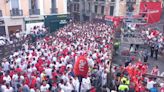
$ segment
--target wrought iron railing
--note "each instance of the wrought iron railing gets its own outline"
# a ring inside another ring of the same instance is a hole
[[[11,17],[12,16],[23,16],[23,11],[19,9],[14,9],[10,10]]]
[[[40,15],[40,9],[29,9],[29,14],[32,15]]]
[[[58,13],[58,9],[56,8],[51,8],[51,14],[57,14]]]

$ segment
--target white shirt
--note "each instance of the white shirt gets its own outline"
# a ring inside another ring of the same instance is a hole
[[[48,75],[51,79],[52,77],[52,69],[50,68],[46,68],[45,71],[46,75]]]
[[[4,76],[3,80],[7,82],[5,83],[10,83],[11,79],[12,78],[8,75],[9,76]]]
[[[64,59],[65,64],[69,59],[70,57],[67,55]]]
[[[65,92],[71,92],[69,87],[66,86],[60,83],[59,84],[60,88]]]
[[[97,54],[95,52],[92,56],[93,59],[97,59]]]
[[[102,76],[102,85],[105,85],[107,81],[107,73],[104,73],[103,71]]]
[[[16,65],[20,65],[21,61],[21,58],[17,58],[15,62],[18,64]]]
[[[94,62],[92,58],[87,58],[88,64],[89,66],[94,67]]]
[[[88,91],[87,90],[91,89],[91,84],[89,76],[88,78],[83,78],[82,82],[83,88],[84,91]]]
[[[40,90],[42,92],[46,92],[49,88],[50,87],[49,84],[44,85],[46,86],[41,85]]]
[[[68,67],[72,69],[73,68],[72,64],[69,64],[65,67],[69,68]]]
[[[153,88],[153,85],[157,83],[155,81],[151,81],[147,83],[147,88],[149,89]]]
[[[10,66],[9,62],[5,62],[4,64],[3,62],[3,70],[7,71],[8,69],[9,71],[9,64]]]
[[[18,75],[16,74],[14,74],[12,78],[14,80],[18,80]]]
[[[11,87],[7,88],[7,87],[3,85],[2,87],[1,87],[3,91],[1,92],[13,92],[13,88]]]

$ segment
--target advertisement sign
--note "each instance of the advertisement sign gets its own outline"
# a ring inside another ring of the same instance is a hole
[[[160,21],[161,15],[162,13],[161,2],[141,2],[140,5],[140,12],[146,11],[145,10],[145,6],[147,9],[146,15],[148,18],[148,23],[155,23]]]

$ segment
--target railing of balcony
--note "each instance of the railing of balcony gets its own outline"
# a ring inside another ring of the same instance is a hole
[[[40,9],[29,9],[30,16],[31,15],[40,15]]]
[[[19,9],[14,9],[10,10],[11,17],[12,16],[23,16],[23,11]]]
[[[57,14],[58,13],[58,9],[56,8],[51,8],[51,14]]]
[[[2,10],[0,10],[0,17],[2,17]]]
[[[106,4],[106,1],[104,0],[97,0],[93,3],[98,4]]]

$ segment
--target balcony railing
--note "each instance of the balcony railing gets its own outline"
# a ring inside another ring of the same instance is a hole
[[[58,13],[58,9],[56,8],[51,8],[51,14],[57,14]]]
[[[105,0],[101,0],[99,1],[95,1],[94,4],[98,4],[105,5],[106,3],[106,1]]]
[[[0,17],[2,17],[2,10],[0,10]]]
[[[29,14],[32,15],[40,15],[40,9],[29,9]]]
[[[19,9],[14,9],[10,10],[11,17],[12,16],[23,16],[23,11]]]

